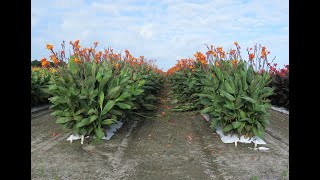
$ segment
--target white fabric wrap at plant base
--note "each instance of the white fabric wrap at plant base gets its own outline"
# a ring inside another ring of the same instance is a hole
[[[282,107],[271,106],[271,110],[272,109],[276,111],[281,112],[285,114],[289,115],[289,111]]]
[[[116,121],[118,122],[110,126],[110,128],[106,130],[106,133],[104,133],[108,136],[104,136],[102,139],[106,140],[110,140],[110,139],[114,134],[117,130],[118,129],[120,129],[122,127],[123,123],[122,121]],[[72,142],[72,141],[76,140],[81,139],[81,144],[83,144],[83,137],[82,137],[78,135],[70,135],[68,139],[67,140],[68,142],[69,140],[71,144]],[[90,136],[85,137],[87,138]]]
[[[234,134],[233,135],[229,134],[225,135],[222,130],[221,126],[216,126],[216,132],[220,137],[223,143],[235,143],[235,145],[236,147],[238,142],[243,143],[254,143],[255,145],[254,150],[269,150],[269,148],[263,147],[256,148],[257,144],[265,144],[267,143],[260,138],[256,136],[254,136],[251,138],[246,138],[242,135],[239,139],[238,135]],[[201,115],[209,122],[210,120],[209,116],[210,115],[206,114]]]

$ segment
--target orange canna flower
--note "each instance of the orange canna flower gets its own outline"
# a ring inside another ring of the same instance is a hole
[[[58,65],[59,62],[55,55],[52,55],[51,58],[51,60],[55,61],[54,62],[54,64]]]
[[[116,69],[120,69],[120,64],[117,63],[116,65]]]
[[[230,54],[233,55],[234,55],[236,50],[232,50],[234,49],[230,50]]]
[[[46,58],[42,58],[41,63],[43,68],[44,67],[48,67],[50,64],[47,60]]]
[[[220,54],[220,57],[223,58],[225,57],[225,52],[223,50]]]
[[[75,56],[74,61],[74,62],[78,63],[82,62],[77,58]]]
[[[102,52],[100,50],[95,56],[95,58],[96,60],[101,58]]]
[[[216,61],[215,64],[215,66],[219,67],[220,65],[218,61]]]
[[[48,50],[52,50],[53,49],[53,45],[47,44],[47,48]]]
[[[267,52],[263,51],[261,53],[261,58],[262,58],[266,57],[266,53]]]
[[[41,62],[46,61],[48,60],[46,58],[42,58],[41,61]]]
[[[232,63],[235,67],[237,64],[238,60],[232,60]]]

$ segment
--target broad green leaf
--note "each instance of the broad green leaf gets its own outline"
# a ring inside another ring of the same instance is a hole
[[[91,73],[93,74],[90,74],[94,77],[96,77],[97,65],[97,63],[93,63],[92,67],[90,68],[92,68]]]
[[[257,136],[261,138],[263,138],[263,132],[256,129],[257,128],[253,126],[252,129],[253,133]]]
[[[261,91],[261,93],[268,93],[273,91],[273,88],[269,87],[264,87]]]
[[[61,116],[65,113],[64,112],[60,110],[56,110],[52,113],[50,114],[53,116]]]
[[[101,111],[102,109],[104,98],[104,93],[101,91],[99,98],[99,103]]]
[[[92,108],[88,111],[88,113],[89,115],[95,113],[97,113],[97,110]]]
[[[199,97],[206,97],[212,100],[215,100],[215,97],[213,95],[205,94],[198,94]]]
[[[257,103],[255,102],[257,101],[247,96],[243,97],[240,98],[247,100],[246,101],[253,103]]]
[[[233,129],[233,125],[231,124],[226,125],[223,129],[223,132],[228,132]]]
[[[101,115],[104,115],[108,113],[110,109],[112,109],[116,102],[113,100],[109,100],[103,109],[101,113]]]
[[[94,129],[93,126],[89,126],[87,129],[87,134],[91,134],[92,130]]]
[[[123,94],[119,96],[116,100],[116,102],[122,101],[129,97],[131,97],[131,96],[128,92],[124,92]]]
[[[236,122],[232,122],[232,125],[234,129],[236,129],[242,125],[242,123],[238,121],[234,121]]]
[[[224,84],[225,84],[226,90],[229,92],[227,93],[234,94],[235,92],[235,86],[231,79],[227,79]]]
[[[95,134],[97,139],[102,139],[104,136],[105,135],[103,130],[101,128],[97,128],[96,130],[95,128]]]
[[[72,120],[72,118],[68,117],[59,117],[58,119],[57,117],[56,123],[61,124],[65,123]]]
[[[87,109],[83,109],[85,108],[79,110],[74,114],[77,115],[78,115],[82,113],[87,111]]]
[[[79,121],[80,121],[84,118],[83,117],[82,115],[76,115],[75,117],[74,115],[74,120]]]
[[[212,105],[212,101],[210,99],[206,98],[202,98],[199,100],[201,104],[206,105],[204,106]]]
[[[244,127],[245,127],[246,123],[242,122],[241,121],[241,125],[237,128],[237,132],[240,134],[241,134]]]
[[[131,105],[119,102],[116,104],[116,105],[122,109],[131,109]]]
[[[264,106],[265,105],[256,105],[255,108],[256,111],[261,112],[266,112],[266,110]]]
[[[259,131],[263,131],[264,129],[262,125],[261,125],[259,121],[256,120],[254,123],[256,124]]]
[[[116,92],[120,91],[121,86],[117,86],[113,88],[108,92],[108,97],[109,95],[110,99],[116,98],[117,97],[113,97],[118,93]]]
[[[120,116],[124,115],[123,114],[121,111],[113,109],[112,108],[109,112],[112,114]]]
[[[243,121],[241,122],[246,121],[250,123],[254,123],[252,122],[254,121],[249,118],[243,118],[238,121]]]
[[[79,95],[79,99],[85,99],[89,98],[85,95],[81,95],[80,97]]]
[[[117,121],[114,119],[105,119],[107,120],[103,120],[101,123],[101,124],[106,125],[111,125],[115,123]]]
[[[127,83],[130,78],[131,77],[126,77],[124,78],[120,81],[119,85],[123,85],[123,84]]]
[[[222,90],[220,90],[221,94],[219,95],[221,95],[232,101],[233,101],[237,100],[230,94]]]
[[[96,76],[96,80],[100,83],[102,79],[102,74],[101,70],[99,70]]]
[[[112,71],[113,70],[109,69],[108,70],[104,76],[103,77],[99,85],[99,88],[105,87],[104,86],[108,81],[111,77],[112,75]]]
[[[269,126],[270,125],[270,121],[269,120],[265,118],[266,119],[262,119],[261,122],[261,124],[265,127]]]
[[[144,90],[140,89],[138,89],[133,92],[131,93],[135,96],[139,95],[144,92]]]
[[[240,110],[240,118],[246,118],[246,113],[244,111]]]
[[[139,88],[140,87],[145,85],[145,80],[140,80],[138,83]]]
[[[76,124],[76,128],[79,128],[87,125],[91,123],[90,122],[89,118],[86,118]]]
[[[210,126],[212,129],[215,129],[218,123],[218,121],[219,120],[215,119],[212,118],[210,122],[211,123]]]
[[[97,119],[99,117],[96,115],[94,115],[90,117],[90,123],[91,123]]]
[[[79,128],[79,132],[78,130],[79,135],[86,135],[87,133],[86,127],[83,127]]]
[[[214,70],[216,75],[219,80],[223,79],[222,78],[222,74],[219,67],[214,67]]]
[[[222,106],[224,107],[231,110],[235,110],[234,104],[232,103],[227,103],[224,105]]]
[[[204,114],[214,111],[214,107],[212,106],[208,106],[210,107],[207,107],[200,111],[202,112],[199,113]]]
[[[75,65],[77,65],[74,61],[73,63],[74,57],[71,57],[69,60],[69,64],[70,72],[75,75],[77,72],[77,66]]]

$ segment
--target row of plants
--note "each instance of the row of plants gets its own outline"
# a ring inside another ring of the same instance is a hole
[[[202,107],[198,102],[197,104],[198,98],[194,94],[200,93],[203,89],[203,80],[205,77],[205,73],[203,73],[207,65],[207,61],[203,61],[204,56],[199,52],[197,52],[197,58],[195,62],[193,59],[183,59],[179,60],[175,66],[167,71],[169,81],[171,85],[171,90],[169,94],[173,100],[172,103],[179,104],[172,109],[174,111],[186,111],[198,109]]]
[[[44,68],[36,66],[32,66],[34,67],[31,67],[31,107],[49,103],[48,97],[49,99],[50,95],[43,91],[47,86],[50,79],[52,75],[53,74],[57,71],[56,70],[55,68]]]
[[[200,51],[194,55],[196,59],[185,59],[179,60],[177,64],[168,70],[167,74],[172,85],[173,103],[188,103],[187,108],[180,104],[173,109],[181,111],[196,109],[201,111],[202,114],[209,114],[211,126],[214,130],[218,125],[221,126],[226,133],[230,132],[247,137],[257,136],[262,137],[265,129],[269,124],[269,114],[267,110],[271,105],[269,97],[274,94],[274,87],[272,84],[274,77],[274,70],[268,61],[269,52],[263,47],[255,45],[253,48],[247,48],[248,56],[248,60],[243,59],[240,52],[241,47],[235,41],[236,48],[225,52],[222,47],[207,46],[208,50],[205,57]]]
[[[99,140],[105,136],[105,129],[120,120],[126,121],[144,117],[149,117],[151,112],[155,109],[155,105],[158,101],[158,94],[163,83],[163,72],[157,68],[153,61],[147,61],[142,55],[138,59],[132,56],[128,50],[125,50],[125,56],[114,53],[111,46],[103,51],[95,51],[99,42],[95,42],[93,47],[89,48],[81,48],[78,40],[74,42],[69,42],[72,46],[72,52],[69,58],[65,56],[65,42],[62,43],[62,50],[57,52],[53,50],[53,46],[48,44],[47,47],[52,53],[50,57],[54,64],[57,72],[52,75],[45,91],[51,96],[49,99],[52,104],[53,114],[57,118],[56,122],[66,128],[72,130],[73,134],[95,137]],[[44,59],[43,64],[44,68],[49,68],[50,64]]]
[[[289,109],[289,65],[285,65],[285,67],[280,69],[278,69],[276,68],[277,64],[273,64],[273,66],[270,65],[270,74],[273,80],[269,86],[274,88],[274,93],[271,97],[270,95],[271,103],[271,104]]]

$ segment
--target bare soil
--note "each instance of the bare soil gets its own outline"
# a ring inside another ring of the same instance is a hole
[[[79,140],[72,143],[66,140],[72,132],[63,129],[55,123],[55,118],[50,115],[51,110],[45,110],[32,115],[31,124],[31,179],[66,179],[71,180],[92,179],[128,179],[132,180],[163,179],[196,179],[247,180],[255,176],[261,179],[288,179],[289,165],[289,119],[288,115],[271,110],[270,127],[266,129],[264,141],[268,144],[262,146],[270,148],[268,152],[248,149],[254,145],[238,143],[237,147],[233,144],[224,144],[201,115],[191,112],[172,113],[168,118],[162,117],[139,121],[129,121],[109,140],[99,144],[89,143],[86,139],[82,146]],[[163,110],[159,105],[159,115]]]

